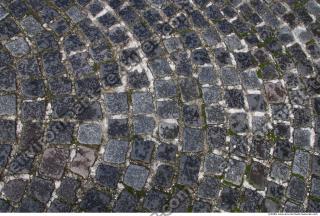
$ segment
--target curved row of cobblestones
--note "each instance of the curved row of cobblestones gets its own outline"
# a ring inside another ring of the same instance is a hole
[[[0,212],[211,212],[320,212],[320,82],[319,78],[320,66],[320,2],[316,0],[288,0],[284,1],[260,0],[127,0],[0,0]]]

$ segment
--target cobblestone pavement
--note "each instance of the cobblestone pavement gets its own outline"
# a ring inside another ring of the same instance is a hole
[[[95,212],[152,212],[156,211],[193,212],[320,212],[320,96],[320,46],[320,0],[288,0],[284,1],[260,0],[171,0],[0,0],[0,212],[7,212]]]

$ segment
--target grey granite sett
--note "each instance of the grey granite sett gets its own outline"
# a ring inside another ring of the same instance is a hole
[[[142,166],[135,165],[131,164],[132,165],[129,165],[124,176],[124,183],[129,186],[135,189],[136,190],[142,190],[146,182],[149,172],[149,170]]]

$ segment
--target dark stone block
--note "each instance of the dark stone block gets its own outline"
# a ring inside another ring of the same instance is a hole
[[[43,80],[39,80],[39,79],[37,80],[26,80],[22,81],[21,85],[21,89],[23,96],[30,98],[31,97],[43,97],[45,94],[45,88]]]
[[[15,121],[9,120],[0,120],[0,141],[1,143],[6,142],[15,142],[16,140],[16,125]]]
[[[85,19],[79,22],[79,26],[82,31],[91,43],[102,41],[104,36],[103,35],[99,28],[95,26],[89,18],[85,18]]]
[[[220,180],[216,178],[212,177],[205,177],[199,185],[198,192],[198,196],[202,198],[213,199],[218,197],[219,196],[220,184]]]
[[[106,63],[101,65],[100,73],[103,81],[104,86],[108,87],[112,87],[116,86],[121,85],[121,81],[119,71],[119,67],[117,63]]]
[[[200,108],[196,105],[184,105],[183,108],[183,113],[184,123],[189,126],[194,126],[196,127],[201,126],[202,122],[201,117],[201,113]]]
[[[17,1],[13,1],[8,7],[11,13],[14,17],[19,19],[26,15],[28,11],[28,8],[26,4],[20,0],[15,0]]]
[[[45,116],[46,106],[44,101],[33,101],[31,102],[24,102],[22,103],[21,112],[21,117],[23,121],[35,119],[37,120],[41,120],[44,119]]]
[[[154,86],[155,84],[155,88],[156,96],[159,98],[165,98],[172,97],[176,96],[177,93],[176,86],[173,80],[156,80]]]
[[[3,168],[5,167],[8,161],[10,153],[11,153],[11,149],[12,149],[11,145],[7,144],[4,144],[0,145],[0,167]]]
[[[178,119],[179,117],[179,107],[177,102],[173,100],[170,100],[166,101],[157,101],[157,113],[160,118],[165,119]]]
[[[100,83],[98,79],[99,78],[93,77],[89,77],[91,78],[87,78],[80,80],[79,79],[76,83],[76,91],[78,95],[84,97],[82,96],[94,97],[100,95],[101,89]]]
[[[109,119],[108,126],[108,135],[112,137],[126,137],[130,134],[129,133],[128,119]]]
[[[235,53],[234,55],[237,62],[237,64],[239,67],[239,68],[244,70],[249,68],[252,67],[256,66],[256,61],[253,56],[250,52],[245,53],[243,52],[237,52],[239,53]]]
[[[57,190],[57,194],[59,197],[60,198],[69,203],[73,203],[75,202],[77,197],[76,194],[77,189],[80,187],[80,182],[77,180],[73,178],[69,177],[64,177],[66,178],[62,179],[60,187]]]
[[[238,189],[229,187],[224,187],[221,193],[221,199],[219,205],[220,208],[226,211],[230,211],[229,212],[236,209],[237,208],[237,204],[240,199],[240,192]]]
[[[70,79],[66,78],[60,78],[56,79],[50,80],[48,82],[50,92],[55,95],[70,94],[72,90],[72,83]]]
[[[64,213],[67,212],[71,212],[71,206],[68,205],[57,199],[53,200],[50,206],[47,211],[48,212],[56,212],[54,213],[60,212]]]
[[[290,198],[295,200],[299,202],[303,202],[304,199],[306,195],[306,186],[304,181],[298,177],[294,176],[293,176],[290,181],[287,190],[286,195]]]
[[[262,206],[263,198],[263,196],[258,193],[257,192],[250,189],[245,189],[244,194],[244,200],[242,204],[240,205],[240,209],[245,212],[259,212]]]
[[[178,183],[184,185],[191,185],[197,182],[199,172],[200,168],[200,158],[199,158],[196,156],[189,156],[183,155],[180,159],[180,170],[179,172]]]
[[[42,161],[39,168],[39,173],[42,175],[55,179],[59,179],[63,176],[64,170],[65,167],[69,157],[69,150],[61,148],[47,148],[44,152],[43,154]]]
[[[27,182],[21,179],[13,179],[15,180],[11,180],[6,183],[3,188],[3,191],[6,197],[10,199],[11,201],[15,202],[19,202],[23,196],[23,195],[25,191],[26,185],[27,187]]]
[[[172,144],[165,144],[163,143],[158,146],[157,155],[157,159],[167,161],[174,161],[176,158],[176,154],[178,150],[177,146],[176,146]]]
[[[26,173],[30,173],[32,166],[33,160],[34,159],[24,154],[19,154],[14,157],[10,163],[9,167],[9,171],[12,173],[18,174],[17,173],[21,174],[21,173],[25,174]]]
[[[38,177],[34,177],[31,182],[31,184],[29,190],[29,191],[31,195],[32,196],[38,200],[43,203],[47,203],[51,197],[51,195],[54,189],[54,185],[52,181],[46,180]]]
[[[116,27],[109,30],[109,34],[108,35],[111,41],[116,44],[125,44],[129,38],[126,33],[125,29],[121,27]]]
[[[197,81],[193,78],[185,78],[180,80],[179,79],[179,84],[181,92],[182,98],[185,102],[186,102],[197,99],[200,95],[199,92],[198,85]]]
[[[249,181],[253,186],[259,190],[264,190],[264,189],[266,185],[266,178],[269,170],[265,166],[260,163],[256,162],[253,162],[253,164],[251,166],[248,176]]]
[[[189,33],[185,33],[182,37],[182,41],[187,48],[192,49],[196,48],[200,46],[201,46],[201,42],[198,36],[195,32],[187,32]]]
[[[38,63],[35,57],[30,57],[32,58],[25,58],[19,61],[17,65],[17,71],[21,77],[26,78],[34,77],[38,77],[40,76],[40,72]]]
[[[145,198],[144,200],[143,207],[149,210],[149,211],[156,212],[163,211],[163,207],[165,204],[167,200],[168,195],[162,192],[152,189],[147,193]]]
[[[9,202],[1,198],[0,199],[0,212],[5,212],[3,213],[7,212],[11,212],[12,211],[12,207],[10,206]]]
[[[169,64],[167,60],[163,58],[155,58],[157,59],[150,60],[148,63],[148,67],[149,67],[151,71],[154,76],[159,78],[162,77],[168,76],[172,74],[172,71]]]
[[[203,150],[204,146],[204,133],[201,129],[193,128],[184,128],[183,134],[183,138],[182,151],[185,152],[199,152]]]
[[[57,41],[55,39],[53,33],[49,32],[44,32],[40,34],[39,34],[34,38],[35,40],[35,42],[40,53],[41,52],[50,49],[55,49],[59,46]],[[48,62],[49,65],[52,62]],[[56,55],[58,54],[53,54]],[[51,55],[53,55],[52,53]],[[49,67],[51,67],[50,65]]]
[[[1,73],[0,74],[0,90],[7,92],[11,91],[15,91],[16,89],[16,71],[13,69],[2,67],[4,68],[0,68]],[[4,59],[4,61],[8,61],[8,59]],[[0,61],[1,59],[1,52],[0,54]]]
[[[44,212],[45,208],[45,205],[29,197],[25,197],[21,202],[21,205],[18,207],[17,212]]]
[[[24,151],[27,151],[32,154],[36,154],[40,152],[43,148],[44,142],[44,128],[42,123],[38,122],[31,122],[29,121],[24,124],[23,125],[21,133],[20,145],[20,149]]]
[[[96,172],[96,178],[97,182],[104,186],[108,188],[114,189],[118,187],[117,186],[119,179],[121,175],[121,170],[118,168],[112,166],[101,164],[98,165]]]
[[[128,83],[131,88],[136,89],[140,89],[146,87],[146,88],[149,87],[150,83],[148,79],[147,74],[146,75],[145,71],[139,72],[135,70],[135,71],[132,72],[128,74]]]
[[[117,20],[112,14],[112,13],[109,12],[107,13],[102,16],[98,17],[98,19],[99,23],[103,25],[103,26],[108,28],[115,24],[116,24]]]
[[[206,213],[211,212],[211,209],[212,207],[210,203],[200,200],[198,200],[194,202],[193,205],[192,212],[199,213]]]
[[[227,133],[227,131],[225,128],[209,126],[207,130],[207,142],[210,148],[214,149],[215,148],[223,148],[225,145]]]
[[[107,93],[105,96],[106,105],[107,109],[108,112],[114,114],[124,114],[128,112],[128,97],[126,92],[120,92],[118,93]]]
[[[172,185],[172,181],[174,176],[174,168],[168,165],[160,165],[158,168],[156,173],[154,177],[154,184],[159,187],[164,188],[168,188]]]
[[[138,198],[134,195],[130,193],[126,190],[123,190],[120,194],[118,198],[115,203],[112,211],[115,212],[134,212],[138,204]]]
[[[20,31],[17,25],[12,18],[8,17],[0,21],[0,39],[2,40],[6,40],[13,37],[13,36],[17,35]]]
[[[284,195],[285,191],[285,187],[276,183],[275,183],[271,181],[270,180],[267,184],[267,191],[266,195],[277,199],[281,199]]]
[[[105,212],[111,200],[111,196],[110,195],[103,192],[99,191],[95,189],[89,189],[84,196],[81,202],[80,203],[79,207],[85,211],[86,212]]]
[[[244,98],[243,94],[241,90],[233,89],[231,90],[227,90],[225,94],[225,99],[227,104],[229,108],[244,108]]]
[[[138,160],[146,163],[150,163],[151,158],[153,150],[155,145],[153,141],[138,139],[136,139],[132,145],[131,158],[131,159],[136,160]]]

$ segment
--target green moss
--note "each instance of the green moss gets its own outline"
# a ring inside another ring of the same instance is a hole
[[[187,29],[180,29],[182,30],[177,30],[178,33],[182,36],[183,36],[188,33],[193,32],[193,30]]]
[[[207,121],[206,120],[206,119],[205,104],[203,104],[205,103],[201,104],[201,117],[204,123],[205,126]]]
[[[132,194],[134,195],[135,193],[134,189],[128,186],[126,186],[127,191]]]
[[[100,65],[96,63],[93,63],[95,64],[91,67],[93,67],[93,71],[96,72],[98,72],[100,68]]]
[[[247,165],[246,164],[245,173],[247,175],[250,173],[251,169],[251,164]]]
[[[258,67],[262,70],[270,64],[271,63],[267,61],[265,62],[264,62],[260,64],[259,65]]]
[[[238,186],[226,180],[223,180],[223,184],[226,186],[233,187],[238,187]]]
[[[317,202],[320,202],[320,197],[317,197],[313,195],[310,195],[309,198],[310,199]]]
[[[176,189],[183,190],[186,188],[184,185],[177,184],[175,185]]]
[[[54,95],[50,92],[52,91],[46,91],[46,95],[45,98],[47,102],[52,102],[53,98],[54,100]]]
[[[240,208],[238,207],[235,208],[230,211],[233,213],[237,213],[241,212]]]
[[[304,176],[298,175],[300,174],[292,173],[292,176],[294,176],[303,180],[304,180]]]
[[[250,35],[250,33],[246,32],[244,33],[237,33],[238,37],[242,39]]]
[[[233,136],[237,135],[233,130],[229,128],[227,131],[227,135],[229,136]]]
[[[274,131],[269,131],[266,136],[267,140],[272,141],[270,142],[274,143],[279,140],[279,136],[278,138],[274,133]]]
[[[263,79],[262,70],[260,68],[257,72],[257,76],[259,79]]]
[[[136,191],[136,194],[139,199],[145,197],[146,196],[146,192],[142,190],[143,191]]]
[[[292,5],[293,10],[301,9],[304,8],[305,3],[306,5],[307,0],[296,0]]]
[[[309,45],[316,44],[316,43],[315,39],[313,39],[309,40],[306,44],[308,46]]]
[[[132,97],[133,91],[134,90],[130,89],[128,91],[128,99],[127,97],[128,101],[128,105],[132,104]]]

